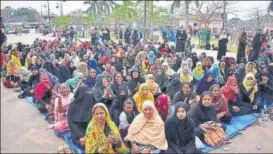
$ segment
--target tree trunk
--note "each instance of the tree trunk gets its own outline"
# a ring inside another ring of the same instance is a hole
[[[184,24],[185,27],[184,28],[187,33],[189,21],[189,1],[185,1],[185,26]]]

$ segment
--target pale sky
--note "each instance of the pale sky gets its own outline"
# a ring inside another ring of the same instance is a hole
[[[234,9],[239,11],[236,13],[238,18],[244,19],[248,19],[249,17],[248,12],[254,7],[258,7],[262,9],[266,10],[268,5],[270,1],[239,1],[238,3],[234,5]],[[1,8],[3,8],[6,6],[11,6],[12,8],[27,7],[32,7],[38,10],[39,14],[41,11],[41,6],[48,3],[46,2],[48,1],[3,1],[1,0]],[[65,1],[67,2],[63,2],[63,10],[64,14],[66,14],[70,12],[78,9],[82,9],[84,10],[89,6],[83,5],[83,1]],[[58,15],[60,14],[60,9],[56,8],[57,3],[60,3],[60,1],[49,1],[51,11]],[[160,1],[155,3],[159,4],[157,5],[164,6],[169,6],[172,2]],[[42,7],[43,13],[47,12],[47,8]],[[235,16],[233,15],[229,15],[228,17],[229,19]]]

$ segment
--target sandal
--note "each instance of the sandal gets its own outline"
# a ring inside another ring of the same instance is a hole
[[[18,98],[22,99],[25,98],[24,94],[20,94],[19,93]]]

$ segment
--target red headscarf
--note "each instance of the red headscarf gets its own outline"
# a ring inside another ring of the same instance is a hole
[[[158,111],[160,116],[161,116],[163,120],[164,122],[167,118],[168,114],[168,100],[169,102],[168,97],[168,95],[164,94],[163,94],[161,95],[157,98],[157,99],[155,103],[155,106]]]
[[[45,84],[48,84],[51,88],[52,84],[49,78],[48,74],[44,73],[43,73],[40,75],[40,82],[36,85],[35,90],[35,96],[37,100],[43,99],[42,98],[44,94],[44,93],[48,91],[47,86],[46,88]],[[41,79],[44,78],[45,78],[46,76],[47,80],[43,81]]]
[[[221,88],[221,91],[222,93],[225,97],[227,101],[227,102],[231,101],[235,102],[236,101],[236,97],[234,92],[231,88],[232,84],[232,82],[236,82],[236,84],[235,89],[236,87],[239,92],[239,90],[237,80],[235,77],[231,76],[229,76],[227,81],[226,85]]]

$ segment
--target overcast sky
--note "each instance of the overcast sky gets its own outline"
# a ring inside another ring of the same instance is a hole
[[[236,13],[237,17],[238,17],[242,19],[248,19],[249,17],[248,12],[254,7],[258,7],[262,9],[266,10],[267,7],[270,1],[239,1],[235,6],[234,4],[234,9],[239,11]],[[47,1],[3,1],[1,0],[1,8],[3,8],[6,6],[10,6],[14,8],[25,7],[32,7],[38,10],[39,14],[40,13],[42,5],[47,4]],[[63,8],[64,14],[66,14],[70,12],[78,9],[82,9],[84,10],[89,6],[83,5],[83,1],[67,1],[63,3]],[[59,15],[61,10],[56,8],[57,3],[61,3],[57,1],[49,1],[51,11]],[[163,6],[168,6],[171,2],[158,1],[158,5]],[[47,8],[42,8],[44,13],[45,12],[47,11]],[[233,15],[229,15],[228,17],[229,19],[235,16]]]

